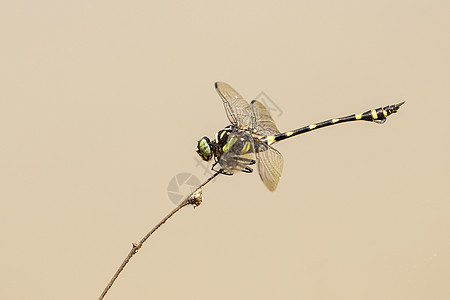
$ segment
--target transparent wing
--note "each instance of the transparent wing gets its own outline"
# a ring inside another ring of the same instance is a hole
[[[252,128],[256,130],[257,133],[266,136],[276,135],[280,133],[276,125],[269,112],[263,104],[256,100],[251,101],[251,108],[253,113],[252,124]]]
[[[251,168],[249,171],[249,166],[255,163],[255,159],[254,140],[252,136],[248,133],[244,131],[237,130],[232,132],[229,136],[226,144],[223,149],[224,152],[221,157],[219,161],[220,165],[227,171],[232,173],[243,172],[251,172]]]
[[[270,191],[274,191],[276,188],[280,179],[283,167],[283,159],[281,153],[272,147],[265,144],[260,144],[258,153],[257,151],[258,165],[258,171],[261,179],[265,185]]]
[[[218,93],[222,99],[224,104],[225,109],[229,120],[232,124],[237,126],[241,128],[248,128],[251,124],[251,110],[249,104],[244,100],[242,96],[237,93],[231,86],[226,83],[222,82],[216,82],[215,87]]]

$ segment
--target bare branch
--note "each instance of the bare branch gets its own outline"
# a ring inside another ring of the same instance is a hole
[[[129,253],[116,272],[104,290],[99,298],[101,300],[103,299],[119,275],[125,267],[129,261],[138,251],[142,247],[144,242],[162,225],[177,212],[182,208],[188,205],[193,205],[194,207],[200,205],[202,201],[202,188],[213,179],[220,174],[220,172],[216,172],[204,182],[193,192],[188,196],[173,210],[165,217],[151,230],[143,237],[139,243],[133,243],[132,248]]]

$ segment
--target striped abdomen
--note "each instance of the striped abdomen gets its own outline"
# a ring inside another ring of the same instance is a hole
[[[302,127],[295,130],[279,134],[275,136],[268,136],[262,140],[270,144],[294,136],[311,131],[317,129],[341,123],[361,120],[375,122],[380,124],[384,123],[387,117],[392,114],[397,112],[399,108],[405,102],[400,102],[402,103],[387,106],[367,111],[363,113],[350,115],[345,117],[331,119],[321,122]]]

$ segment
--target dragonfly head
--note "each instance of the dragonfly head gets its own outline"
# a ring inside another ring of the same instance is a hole
[[[198,142],[196,149],[196,151],[199,155],[204,161],[209,161],[211,160],[213,155],[212,146],[211,142],[208,137],[204,136]]]

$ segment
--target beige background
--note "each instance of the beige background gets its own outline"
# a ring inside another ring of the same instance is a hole
[[[448,1],[326,1],[303,3],[296,1],[213,2],[207,1],[3,1],[0,7],[1,55],[0,87],[0,237],[0,299],[96,299],[132,246],[175,205],[167,198],[167,182],[178,173],[189,172],[203,180],[206,176],[194,159],[196,141],[203,135],[211,136],[228,123],[220,100],[213,87],[214,81],[227,81],[249,101],[263,90],[284,112],[274,118],[282,131],[316,122],[407,100],[406,105],[383,125],[359,122],[320,130],[276,145],[285,158],[284,174],[275,194],[267,191],[256,174],[221,177],[205,189],[203,205],[196,209],[186,208],[158,231],[132,260],[108,294],[108,299],[450,299],[449,111],[450,107],[450,5]]]

